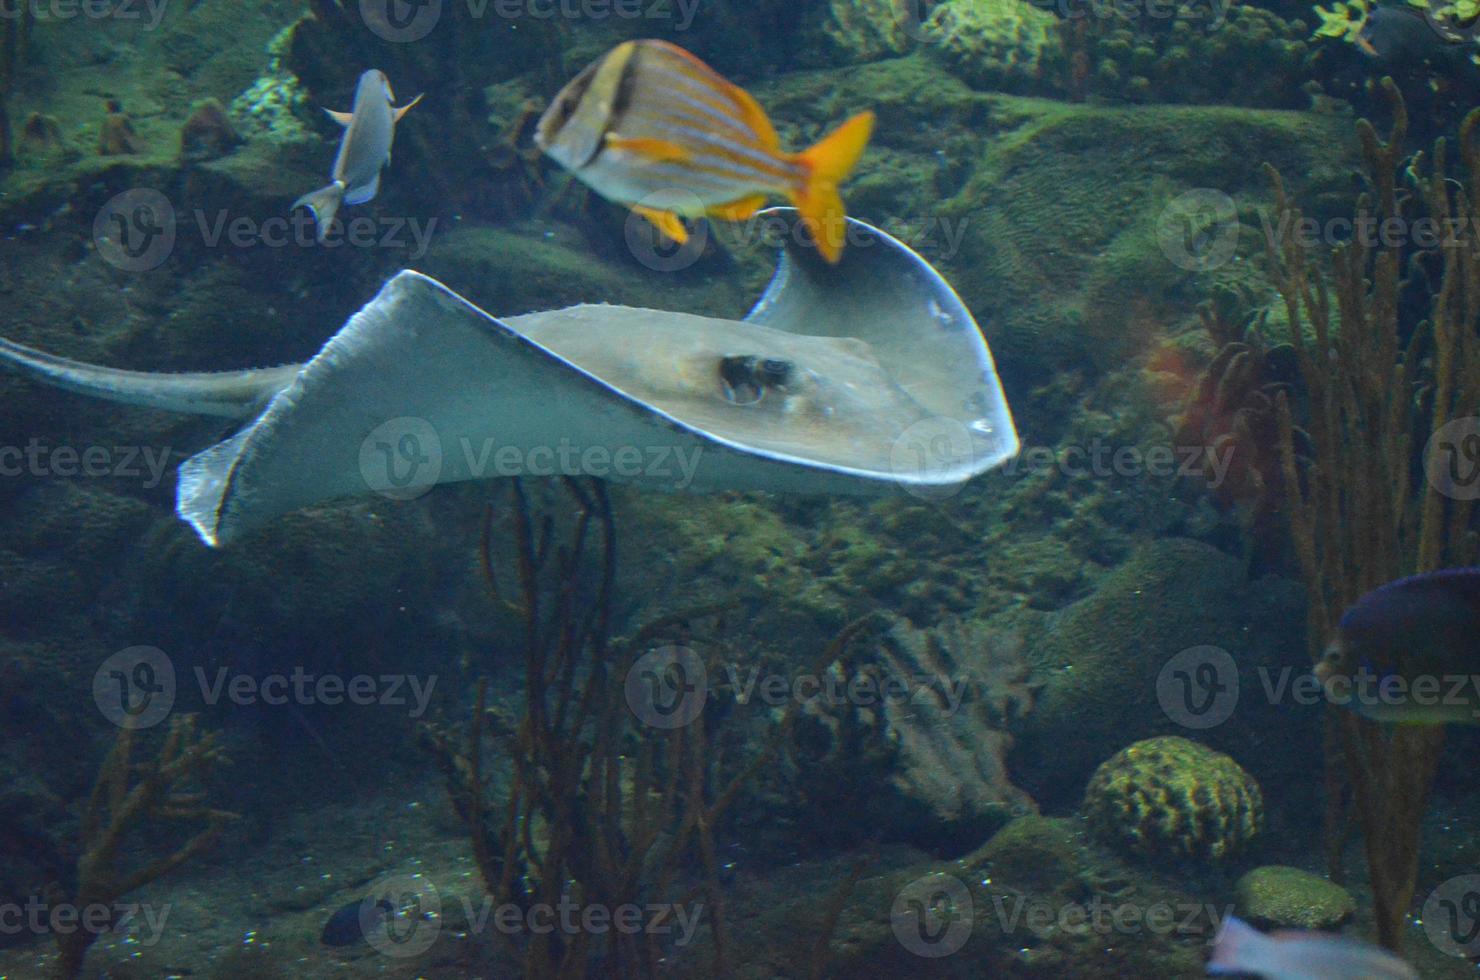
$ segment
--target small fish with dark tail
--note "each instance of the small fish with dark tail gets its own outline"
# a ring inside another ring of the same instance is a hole
[[[385,922],[394,916],[395,908],[389,900],[382,898],[372,902],[371,895],[347,904],[335,911],[323,928],[320,939],[323,945],[339,947],[354,945],[364,942]]]
[[[794,203],[824,259],[836,264],[843,249],[845,209],[837,187],[853,169],[871,137],[875,114],[867,110],[854,116],[812,148],[799,153],[784,152],[773,124],[753,97],[684,49],[661,40],[625,41],[583,71],[560,92],[537,125],[536,144],[600,195],[628,207],[652,223],[667,238],[682,244],[689,236],[682,219],[748,220],[774,195]]]
[[[1324,686],[1329,699],[1375,721],[1408,724],[1480,724],[1480,584],[1480,568],[1453,568],[1412,576],[1383,585],[1360,598],[1343,615],[1314,673]]]
[[[1417,971],[1391,952],[1358,940],[1334,934],[1286,930],[1264,934],[1237,918],[1231,916],[1225,919],[1217,937],[1207,971],[1211,975],[1241,974],[1276,980],[1420,980]]]
[[[323,241],[341,205],[361,204],[372,200],[378,192],[381,171],[388,165],[397,124],[422,98],[421,94],[400,109],[394,106],[395,97],[387,76],[381,71],[371,69],[362,74],[357,85],[352,110],[348,113],[324,110],[346,129],[331,173],[332,183],[305,195],[293,204],[293,209],[306,206],[313,211],[318,227],[317,240]]]

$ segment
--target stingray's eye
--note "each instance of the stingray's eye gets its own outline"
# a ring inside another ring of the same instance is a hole
[[[722,358],[719,363],[719,377],[722,393],[729,403],[740,405],[750,405],[758,403],[764,395],[764,386],[757,377],[757,358],[752,355],[733,355]]]

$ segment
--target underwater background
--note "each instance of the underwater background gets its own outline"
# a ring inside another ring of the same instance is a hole
[[[227,371],[305,362],[400,269],[417,269],[499,317],[599,302],[741,319],[776,270],[776,242],[745,222],[703,221],[676,247],[568,174],[533,143],[539,117],[569,79],[624,40],[656,37],[684,47],[756,98],[788,149],[808,148],[863,109],[877,114],[871,142],[842,190],[849,214],[902,240],[951,283],[989,343],[1023,451],[969,483],[865,498],[814,493],[663,493],[598,479],[496,479],[314,504],[216,549],[174,515],[177,465],[238,429],[237,423],[99,401],[0,372],[0,977],[1199,977],[1226,915],[1266,928],[1326,929],[1398,950],[1422,977],[1471,977],[1480,954],[1480,803],[1474,726],[1370,722],[1304,684],[1347,605],[1399,575],[1480,564],[1480,125],[1480,28],[1473,5],[1135,0],[0,0],[0,336],[53,355],[139,372]],[[296,199],[325,183],[357,79],[382,70],[406,113],[376,197],[341,212],[361,233],[322,241]],[[1466,699],[1477,671],[1473,644],[1441,672]]]

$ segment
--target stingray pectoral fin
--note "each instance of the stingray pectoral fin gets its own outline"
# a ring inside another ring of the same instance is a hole
[[[436,484],[522,474],[552,475],[575,463],[560,449],[598,447],[611,454],[624,446],[696,453],[704,440],[655,418],[653,412],[556,356],[424,275],[403,271],[343,327],[247,430],[189,459],[181,468],[176,511],[211,545],[224,544],[282,514],[334,498],[374,496],[406,501]]]

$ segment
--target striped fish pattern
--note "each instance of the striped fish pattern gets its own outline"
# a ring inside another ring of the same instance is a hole
[[[822,256],[834,264],[842,254],[845,210],[837,185],[853,170],[871,135],[875,116],[867,110],[853,117],[812,148],[796,154],[782,150],[775,128],[754,98],[687,51],[666,41],[648,40],[622,43],[583,71],[558,94],[538,124],[536,144],[605,198],[628,206],[655,225],[669,239],[682,243],[689,237],[683,219],[711,218],[736,222],[749,218],[774,196],[796,205]]]

